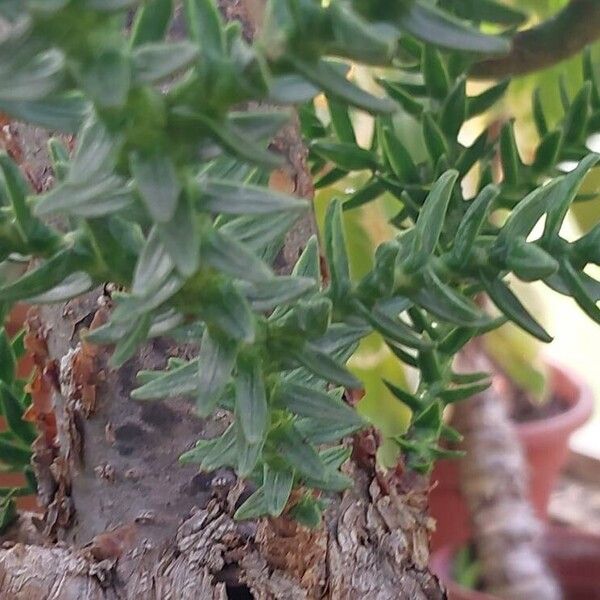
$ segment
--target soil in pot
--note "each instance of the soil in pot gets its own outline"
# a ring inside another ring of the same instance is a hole
[[[522,408],[524,404],[519,402],[517,432],[525,451],[530,476],[529,487],[532,504],[539,518],[546,521],[549,498],[558,476],[568,457],[568,444],[571,434],[590,418],[593,408],[593,393],[587,384],[567,369],[551,366],[551,386],[554,400],[541,407]],[[437,463],[431,476],[432,488],[430,495],[430,513],[436,520],[436,531],[432,537],[431,546],[435,550],[445,545],[463,543],[470,538],[470,516],[460,489],[460,460],[444,460]]]
[[[565,600],[600,600],[600,536],[589,534],[568,528],[552,527],[547,530],[542,541],[544,553],[561,586]],[[447,546],[436,551],[432,556],[430,564],[433,570],[447,587],[449,600],[497,600],[496,596],[462,586],[455,581],[452,574],[454,566],[459,565],[461,573],[466,580],[473,579],[473,573],[477,572],[465,562],[463,550],[462,558],[456,546]]]

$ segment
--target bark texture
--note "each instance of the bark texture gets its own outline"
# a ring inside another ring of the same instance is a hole
[[[530,600],[534,598],[556,600],[561,597],[560,591],[545,563],[539,544],[541,531],[541,526],[534,513],[527,496],[527,471],[522,449],[508,415],[507,406],[499,389],[493,386],[484,392],[463,403],[458,404],[454,417],[456,426],[464,436],[465,457],[460,461],[463,493],[470,508],[474,543],[481,570],[482,583],[487,591],[507,600]],[[491,366],[479,348],[473,346],[461,357],[462,367],[469,371],[492,371]]]

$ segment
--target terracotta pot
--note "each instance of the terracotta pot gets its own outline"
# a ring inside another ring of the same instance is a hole
[[[544,536],[543,543],[544,554],[562,589],[565,600],[600,600],[600,536],[584,533],[570,528],[554,527],[547,530]],[[452,580],[452,564],[457,546],[446,546],[433,553],[429,566],[447,587],[449,600],[498,600],[496,596],[464,588]]]
[[[551,366],[551,384],[555,394],[568,404],[568,408],[560,414],[537,421],[516,424],[516,428],[525,452],[530,476],[529,487],[532,504],[539,518],[546,521],[549,498],[558,476],[567,461],[569,449],[568,444],[571,434],[579,427],[588,420],[592,413],[594,401],[593,394],[589,386],[569,370],[561,367]],[[436,531],[432,537],[431,546],[433,550],[449,544],[463,543],[470,538],[470,516],[460,489],[459,462],[455,460],[437,462],[431,477],[433,487],[429,497],[430,514],[436,519]]]

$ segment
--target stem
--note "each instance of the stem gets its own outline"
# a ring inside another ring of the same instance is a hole
[[[466,454],[461,463],[462,488],[470,509],[474,542],[480,564],[481,576],[486,590],[501,598],[520,600],[535,598],[558,600],[561,596],[559,589],[547,567],[538,545],[540,526],[527,497],[527,474],[522,448],[508,416],[505,400],[497,388],[493,387],[456,406],[455,422],[463,435]],[[463,369],[491,371],[491,366],[479,347],[472,344],[460,356]]]
[[[535,27],[517,33],[513,38],[511,51],[505,56],[486,60],[476,63],[470,73],[471,77],[482,79],[496,79],[525,74],[550,67],[574,55],[590,44],[600,38],[600,3],[595,0],[572,0],[567,6],[553,17]]]

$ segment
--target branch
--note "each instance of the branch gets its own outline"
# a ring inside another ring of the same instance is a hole
[[[470,73],[472,77],[482,79],[498,79],[525,74],[550,67],[572,56],[600,38],[600,2],[596,0],[572,0],[569,4],[552,18],[535,27],[519,32],[514,36],[510,53],[501,57],[482,61],[475,64]]]

